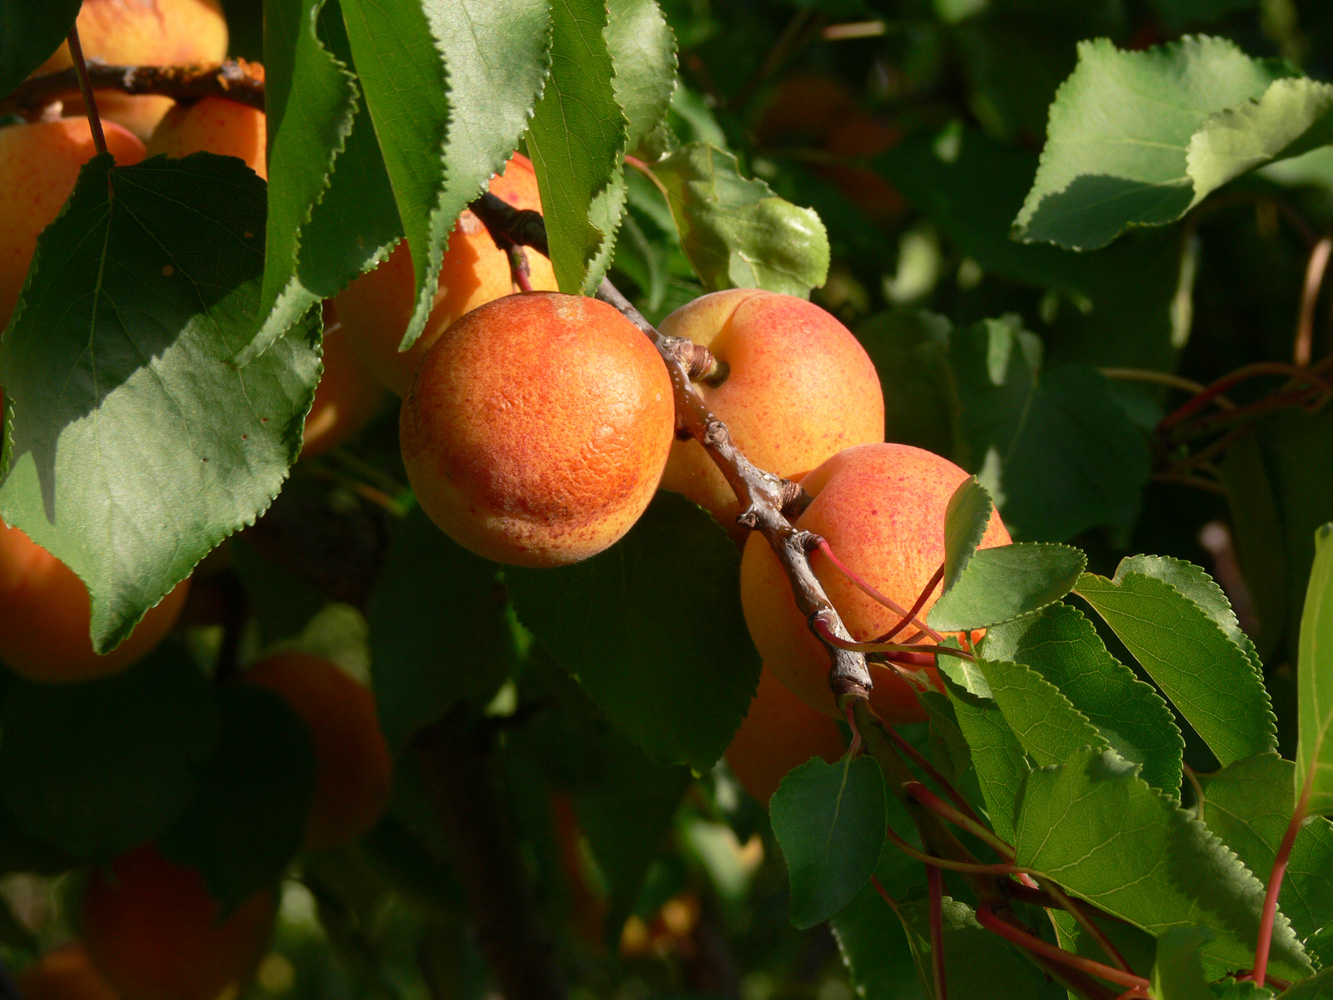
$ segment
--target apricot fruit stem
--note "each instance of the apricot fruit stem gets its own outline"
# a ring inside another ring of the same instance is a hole
[[[207,97],[222,97],[259,110],[264,110],[264,80],[258,66],[242,60],[227,60],[221,63],[155,66],[147,65],[112,65],[94,61],[84,64],[89,85],[98,90],[112,90],[129,95],[159,95],[187,102]],[[31,119],[54,101],[82,94],[77,62],[74,67],[30,77],[0,101],[0,114],[18,114]]]
[[[859,589],[878,602],[901,616],[904,621],[910,621],[937,643],[943,643],[943,636],[915,617],[914,613],[910,612],[875,588],[853,571],[835,555],[825,539],[820,538],[816,546],[834,565],[849,580]],[[900,651],[896,645],[881,651]],[[868,644],[858,644],[850,648],[857,648]]]
[[[941,868],[932,864],[926,864],[929,901],[929,918],[932,953],[932,967],[934,983],[934,992],[936,1000],[948,1000],[944,945],[943,908],[943,881]]]
[[[1148,980],[1122,969],[1117,969],[1065,951],[1040,939],[1001,917],[998,912],[999,905],[993,901],[987,901],[977,906],[976,917],[982,926],[1022,949],[1129,989],[1141,989],[1146,993],[1149,987]]]
[[[100,118],[98,113],[87,66],[83,54],[77,26],[72,26],[67,39],[74,70],[77,75],[78,85],[84,102],[94,144],[99,154],[105,154],[108,150]]]
[[[506,250],[509,259],[513,281],[521,291],[530,292],[535,290],[531,281],[531,271],[525,251],[521,246],[512,243],[506,248],[501,248]]]
[[[942,564],[931,577],[920,593],[907,615],[899,621],[899,623],[872,641],[877,642],[890,642],[909,622],[918,621],[918,616],[935,587],[942,583],[944,568]],[[923,634],[919,632],[914,634]],[[899,640],[905,642],[908,640]]]
[[[980,819],[962,794],[935,768],[933,764],[893,728],[879,720],[876,724],[899,749],[909,757],[931,777],[952,801],[969,817],[980,824]]]
[[[1029,870],[1013,864],[992,864],[961,862],[930,855],[912,846],[890,828],[886,828],[886,838],[900,851],[930,867],[945,869],[954,871],[997,876],[1006,876],[1029,872]]]
[[[1302,792],[1282,840],[1277,851],[1266,889],[1255,953],[1256,957],[1253,972],[1254,981],[1260,988],[1265,985],[1268,961],[1280,889],[1295,841],[1306,815],[1314,777],[1315,761],[1312,759],[1309,771],[1305,776]]]

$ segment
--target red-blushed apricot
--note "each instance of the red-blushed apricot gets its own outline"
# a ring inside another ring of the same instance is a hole
[[[15,977],[20,996],[25,1000],[120,1000],[116,993],[108,986],[93,966],[82,943],[76,941],[41,956],[40,960],[20,971]]]
[[[406,244],[399,244],[377,268],[356,280],[334,299],[348,338],[370,372],[397,395],[405,396],[418,365],[442,332],[459,317],[485,303],[513,293],[514,289],[508,256],[497,248],[481,221],[470,211],[464,211],[450,236],[442,264],[432,310],[419,339],[405,353],[398,350],[413,311],[415,282],[412,261]],[[490,180],[489,191],[518,209],[542,211],[532,162],[516,153],[502,172]],[[527,251],[533,290],[553,291],[558,288],[550,261],[535,251]]]
[[[321,849],[347,844],[369,830],[380,819],[389,802],[394,764],[378,722],[374,694],[329,660],[302,652],[286,651],[268,656],[244,670],[243,681],[269,690],[281,696],[305,722],[310,732],[316,768],[316,783],[304,841],[306,848]]]
[[[155,845],[145,844],[119,856],[108,867],[96,869],[89,878],[82,899],[81,914],[85,946],[98,971],[122,1000],[213,1000],[235,996],[249,983],[271,937],[276,905],[274,892],[261,890],[225,913],[221,903],[209,894],[201,871],[169,861]]]
[[[756,694],[725,755],[731,770],[752,797],[766,806],[782,780],[789,771],[816,756],[830,763],[842,758],[847,743],[837,722],[825,714],[812,708],[790,691],[765,667],[761,672]]]
[[[156,127],[147,143],[147,156],[162,154],[172,157],[181,157],[203,151],[240,158],[262,178],[267,179],[266,160],[266,117],[264,112],[224,98],[208,97],[191,104],[178,104],[171,108]]]
[[[81,167],[97,153],[88,122],[83,119],[64,119],[54,121],[12,125],[0,128],[0,248],[0,331],[8,325],[26,278],[40,232],[55,219],[74,187]],[[113,123],[103,124],[108,149],[121,167],[137,163],[144,157],[144,146],[133,134]]]
[[[228,44],[227,25],[218,0],[83,0],[77,22],[84,57],[118,65],[163,65],[219,62],[226,57]],[[94,94],[101,118],[122,124],[145,141],[173,103],[170,97],[152,95],[132,96],[101,89]],[[63,44],[39,69],[38,73],[53,72],[73,65],[67,44]],[[77,99],[65,102],[65,114],[84,115],[83,103]]]
[[[346,441],[369,423],[379,409],[387,395],[381,383],[373,378],[355,354],[338,318],[332,300],[326,300],[323,305],[324,324],[323,347],[323,371],[311,408],[305,422],[302,457],[315,457]]]
[[[670,375],[652,343],[613,307],[594,299],[546,292],[510,295],[473,310],[444,331],[425,358],[401,410],[400,439],[407,475],[425,512],[458,543],[487,558],[514,565],[551,566],[577,562],[607,548],[625,534],[644,511],[657,488],[673,440],[674,408]]]
[[[824,537],[835,555],[857,575],[905,609],[910,608],[943,561],[945,512],[949,499],[968,474],[948,460],[922,449],[900,444],[873,444],[854,447],[838,454],[807,475],[800,484],[814,499],[794,525]],[[797,607],[786,576],[765,540],[756,535],[747,542],[741,564],[742,609],[753,641],[775,676],[809,705],[835,717],[839,714],[827,682],[830,658]],[[855,641],[874,640],[899,623],[899,616],[860,590],[818,550],[811,557],[811,566]],[[925,718],[912,686],[887,665],[870,664],[874,685],[870,703],[890,724]],[[1010,539],[997,514],[993,515],[980,546],[1008,545]],[[938,585],[921,612],[929,611],[940,590]],[[925,668],[926,674],[938,687],[934,666]],[[905,638],[915,630],[910,625],[896,638]]]
[[[183,580],[143,617],[132,633],[111,652],[100,657],[93,650],[89,633],[91,610],[89,592],[74,572],[49,552],[32,542],[24,532],[0,523],[0,661],[31,680],[58,682],[87,680],[117,672],[145,656],[160,643],[178,619],[188,593],[189,579]]]
[[[696,384],[713,413],[725,421],[738,448],[760,468],[788,478],[802,475],[843,449],[857,444],[882,442],[885,434],[883,393],[874,365],[856,338],[833,315],[798,297],[751,289],[735,289],[706,294],[675,311],[658,326],[663,334],[687,338],[706,347],[730,369],[721,385]],[[675,442],[661,484],[708,509],[739,540],[744,534],[734,522],[741,509],[733,491],[697,440]]]

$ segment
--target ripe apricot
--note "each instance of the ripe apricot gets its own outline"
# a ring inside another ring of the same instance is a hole
[[[76,941],[46,954],[37,962],[25,968],[16,975],[15,979],[22,1000],[120,1000],[116,993],[108,986],[93,966],[82,943]]]
[[[225,98],[208,97],[191,104],[177,104],[169,110],[154,130],[147,144],[147,155],[165,154],[170,157],[181,157],[202,151],[240,158],[262,178],[267,179],[266,164],[266,117],[264,112]]]
[[[275,894],[263,889],[224,914],[221,904],[209,894],[201,871],[169,861],[154,844],[143,845],[117,857],[108,867],[93,871],[83,893],[81,912],[85,946],[98,971],[123,1000],[217,1000],[225,994],[233,997],[249,982],[270,940],[275,912]]]
[[[506,296],[468,313],[443,332],[423,361],[401,411],[400,438],[406,471],[424,511],[451,537],[480,556],[515,565],[552,566],[577,562],[605,549],[624,535],[644,511],[658,485],[674,435],[673,391],[665,365],[649,340],[614,308],[592,298],[539,292]]]
[[[316,782],[304,843],[307,848],[320,849],[346,844],[365,833],[379,820],[388,804],[392,783],[393,761],[379,725],[373,693],[328,660],[302,652],[286,651],[266,657],[243,671],[243,681],[271,690],[285,699],[309,727],[316,768]]]
[[[111,652],[100,657],[93,650],[89,634],[91,609],[88,591],[75,573],[49,552],[32,542],[21,530],[0,523],[0,661],[29,679],[49,682],[80,681],[111,674],[142,658],[158,645],[176,622],[188,593],[189,579],[183,580],[144,616],[132,633]]]
[[[420,337],[407,352],[398,351],[413,311],[415,282],[411,257],[405,244],[397,246],[383,263],[348,286],[335,300],[347,337],[371,373],[398,396],[406,395],[416,369],[438,336],[458,318],[481,305],[514,292],[508,256],[497,248],[481,221],[471,211],[463,211],[452,233],[442,263],[432,310]],[[542,211],[532,162],[516,153],[501,173],[492,178],[488,190],[518,209]],[[550,261],[534,251],[527,252],[533,290],[553,291],[558,288]]]
[[[40,232],[54,220],[74,188],[81,166],[97,153],[88,122],[83,119],[64,119],[54,121],[12,125],[0,128],[0,258],[0,331],[8,325],[26,278]],[[105,123],[104,130],[108,149],[122,167],[138,163],[144,156],[144,146],[133,134],[113,123]]]
[[[708,405],[727,425],[736,444],[756,466],[788,478],[804,474],[838,452],[852,445],[884,441],[884,397],[874,365],[856,338],[834,316],[801,298],[753,289],[734,289],[707,294],[676,310],[658,326],[663,334],[687,338],[706,347],[730,369],[725,381],[715,387],[702,381],[697,386]],[[734,521],[740,512],[736,496],[698,441],[691,440],[675,442],[661,484],[706,508],[739,540],[743,534]]]
[[[331,299],[323,303],[324,324],[323,345],[323,372],[309,413],[306,417],[301,457],[311,457],[324,453],[347,440],[363,428],[375,415],[387,394],[381,384],[371,376],[356,356],[341,325]]]
[[[84,0],[76,22],[84,56],[117,65],[163,65],[219,62],[226,57],[228,44],[227,26],[218,0]],[[131,96],[101,89],[94,94],[101,118],[119,123],[146,140],[174,102],[168,97],[151,95]],[[59,71],[73,65],[68,46],[64,44],[39,68],[38,73]],[[82,101],[66,101],[66,114],[84,115]]]
[[[968,474],[951,462],[925,450],[901,444],[871,444],[850,448],[828,460],[801,481],[813,500],[794,526],[823,536],[836,556],[862,579],[906,609],[912,606],[944,559],[944,512],[953,493]],[[741,570],[742,607],[751,636],[773,674],[806,703],[830,715],[839,715],[827,682],[830,656],[809,629],[778,561],[764,539],[754,535],[745,546]],[[821,551],[811,555],[811,565],[851,635],[858,641],[874,640],[899,623],[899,616],[857,588]],[[874,685],[870,702],[887,722],[897,723],[925,718],[911,685],[886,664],[870,664]],[[1008,545],[1010,539],[998,516],[993,514],[980,546]],[[939,595],[938,585],[921,612],[923,616]],[[927,677],[938,686],[933,665],[925,668]],[[909,625],[897,638],[905,638],[915,630]]]
[[[823,713],[812,708],[786,688],[765,665],[761,672],[757,690],[745,717],[724,754],[734,775],[756,800],[766,805],[782,780],[790,770],[817,756],[831,763],[841,758],[846,748],[846,741],[836,721]]]

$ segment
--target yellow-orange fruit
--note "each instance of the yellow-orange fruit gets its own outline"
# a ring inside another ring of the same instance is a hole
[[[413,312],[415,281],[412,262],[406,243],[396,247],[382,264],[347,287],[335,300],[348,339],[373,375],[400,397],[406,394],[418,365],[442,332],[458,318],[481,305],[514,292],[508,256],[497,248],[481,221],[471,211],[463,211],[451,235],[443,259],[433,306],[421,336],[406,353],[398,349]],[[519,209],[541,211],[537,182],[531,162],[519,153],[490,182],[489,191]],[[533,290],[551,292],[558,288],[550,261],[535,251],[527,251]]]
[[[658,326],[663,334],[687,338],[706,347],[730,369],[720,386],[698,383],[697,388],[714,413],[725,421],[738,448],[760,468],[790,478],[799,476],[851,445],[884,441],[884,397],[874,365],[856,338],[834,316],[801,298],[753,289],[734,289],[707,294],[676,310]],[[740,511],[734,492],[697,440],[675,442],[661,483],[706,508],[739,539],[743,534],[734,521]]]
[[[307,848],[323,849],[348,843],[368,831],[379,820],[388,804],[392,785],[393,761],[379,725],[373,693],[327,659],[289,650],[272,655],[247,668],[241,677],[248,683],[263,687],[281,696],[305,722],[310,732],[316,768],[316,782],[304,842]]]
[[[122,1000],[218,1000],[224,996],[233,997],[249,983],[271,937],[275,910],[275,895],[267,890],[258,892],[224,914],[221,904],[209,894],[200,871],[168,861],[154,845],[149,844],[130,850],[90,876],[83,895],[81,911],[85,946],[97,969]]]
[[[0,128],[0,236],[0,331],[8,325],[30,266],[39,233],[54,220],[73,190],[81,167],[97,153],[86,119],[64,119],[55,121],[13,125]],[[105,123],[106,145],[120,166],[136,164],[144,157],[144,146],[136,137],[115,123]]]
[[[240,158],[262,178],[267,179],[266,162],[266,115],[261,111],[224,98],[208,97],[189,105],[178,104],[171,108],[156,127],[147,143],[147,156],[162,154],[172,157],[181,157],[203,151]]]
[[[658,486],[674,433],[673,391],[666,368],[651,342],[613,307],[592,298],[539,292],[507,296],[472,311],[445,330],[423,361],[401,411],[400,438],[406,471],[423,509],[452,538],[481,556],[514,565],[553,566],[579,561],[605,549],[624,535],[644,511]]]
[[[46,954],[37,962],[25,968],[16,975],[15,980],[22,1000],[120,1000],[116,993],[108,986],[91,963],[82,943],[77,941]]]
[[[227,55],[228,35],[219,0],[84,0],[76,22],[84,56],[117,65],[162,65],[221,62]],[[173,102],[168,96],[132,96],[100,90],[95,93],[99,114],[106,120],[115,121],[146,140]],[[38,73],[53,72],[73,65],[66,43],[38,69]],[[66,101],[66,114],[84,114],[82,101]]]
[[[371,376],[356,356],[341,325],[331,299],[323,303],[324,324],[323,347],[323,372],[305,425],[302,457],[312,457],[323,453],[349,439],[365,426],[379,409],[387,394],[381,384]]]
[[[79,681],[111,674],[142,658],[158,645],[176,623],[188,593],[189,579],[183,580],[144,616],[130,636],[104,657],[94,653],[89,635],[91,608],[87,589],[72,570],[17,529],[0,523],[0,661],[29,679],[54,682]]]
[[[853,447],[833,457],[803,479],[802,486],[814,499],[794,525],[825,537],[835,555],[857,575],[905,609],[910,608],[943,561],[945,511],[952,494],[968,474],[949,461],[925,450],[901,444],[873,444]],[[746,622],[757,648],[776,677],[808,704],[836,718],[839,714],[827,682],[830,658],[796,606],[787,578],[765,540],[755,535],[746,543],[741,568],[741,597]],[[898,624],[901,617],[860,590],[818,550],[811,557],[811,566],[855,641],[874,640]],[[870,703],[890,723],[920,720],[925,717],[912,686],[887,665],[870,664],[874,685]],[[997,514],[992,516],[980,547],[1009,544],[1009,537]],[[938,585],[923,607],[922,615],[934,604],[940,590]],[[933,665],[924,667],[927,677],[938,687]],[[915,631],[910,625],[896,638],[905,638]]]
[[[846,748],[845,739],[836,721],[825,714],[812,708],[786,688],[765,666],[761,672],[756,694],[725,755],[732,772],[751,795],[766,806],[782,780],[789,771],[816,756],[831,763],[841,758]]]

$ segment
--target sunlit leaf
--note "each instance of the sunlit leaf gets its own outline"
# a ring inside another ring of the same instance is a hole
[[[1300,631],[1298,661],[1299,733],[1296,792],[1298,797],[1308,795],[1306,809],[1309,814],[1327,814],[1333,811],[1333,740],[1329,739],[1333,718],[1333,522],[1318,531],[1315,561],[1311,573]]]

